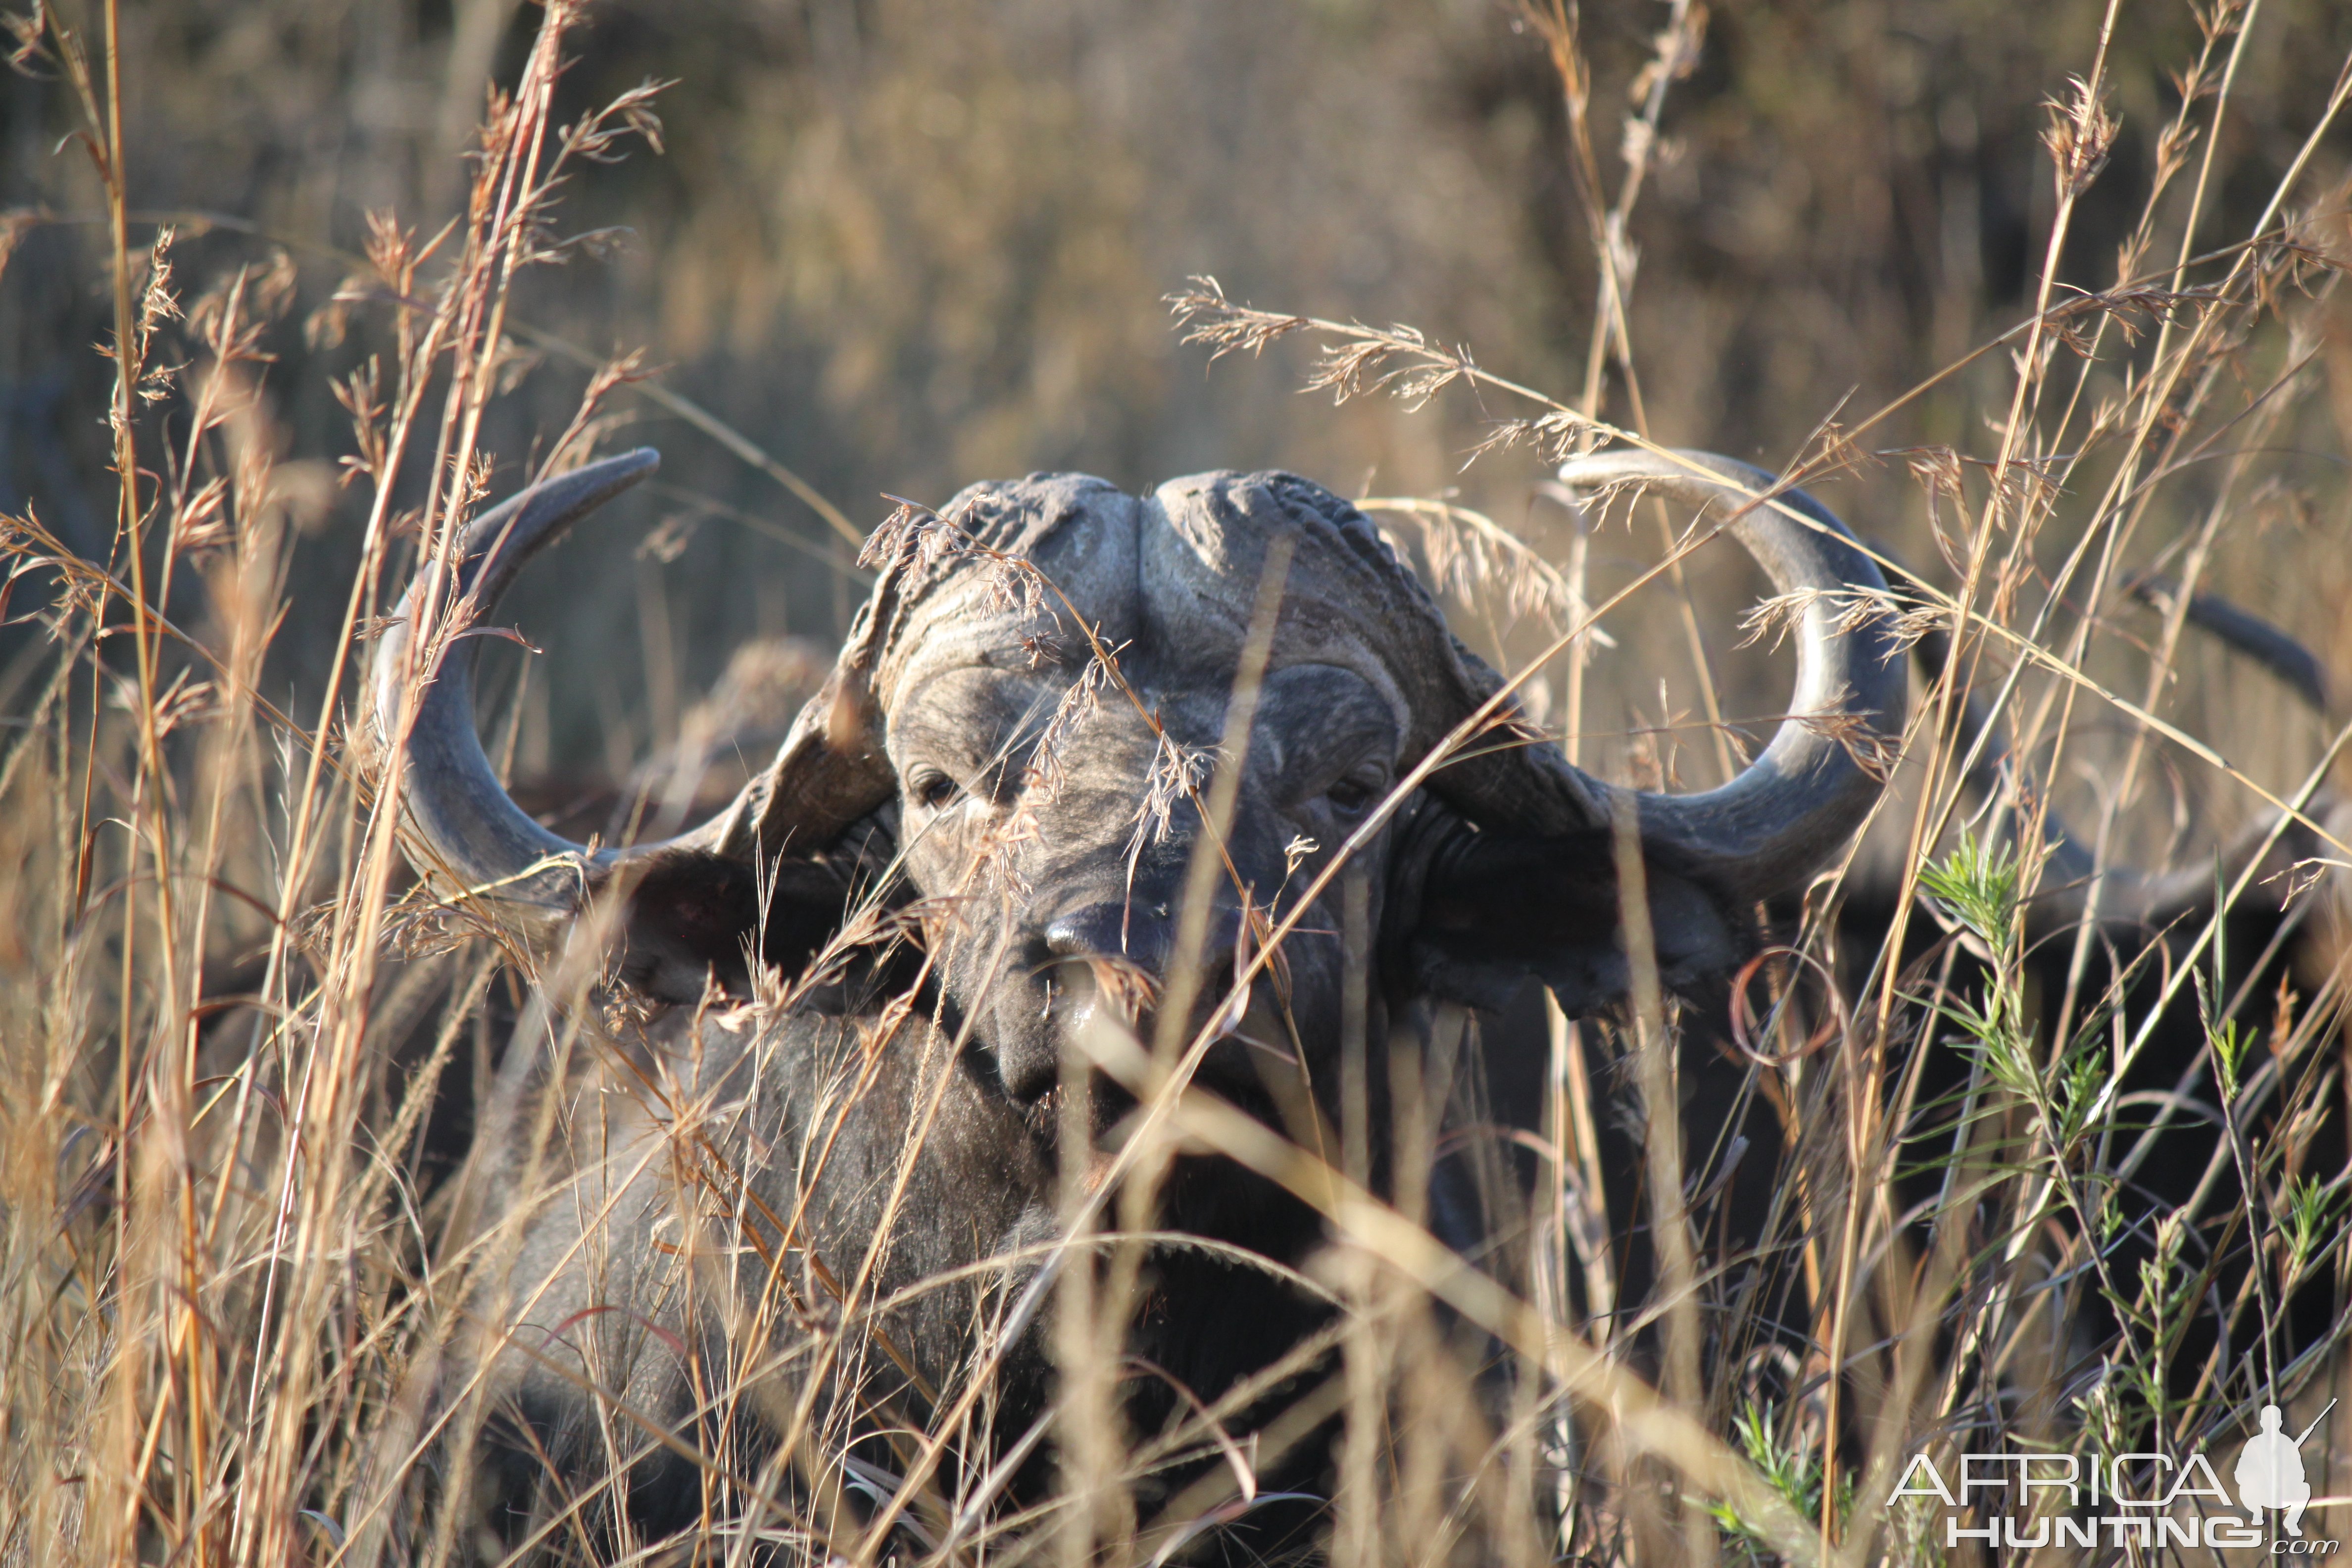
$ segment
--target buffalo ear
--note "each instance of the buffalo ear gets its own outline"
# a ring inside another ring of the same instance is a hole
[[[1501,1008],[1531,976],[1548,985],[1570,1016],[1599,1011],[1622,997],[1629,984],[1612,837],[1607,828],[1538,837],[1465,828],[1433,856],[1422,879],[1418,914],[1406,936],[1406,961],[1425,994],[1485,1008]],[[1737,916],[1699,880],[1652,859],[1645,860],[1651,921],[1662,981],[1671,988],[1684,988],[1734,965],[1746,948]]]
[[[838,870],[819,861],[785,861],[779,864],[769,886],[765,921],[761,920],[759,878],[745,861],[697,850],[674,850],[649,857],[641,866],[633,866],[616,970],[621,981],[655,1001],[687,1004],[699,1000],[711,978],[731,995],[750,994],[748,949],[756,940],[764,963],[792,974],[803,969],[841,925],[849,887]]]

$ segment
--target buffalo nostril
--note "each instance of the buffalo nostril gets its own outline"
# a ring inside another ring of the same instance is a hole
[[[1106,902],[1086,905],[1068,911],[1050,921],[1044,934],[1046,946],[1055,958],[1121,957],[1139,962],[1150,962],[1150,949],[1158,947],[1160,921],[1150,906]]]
[[[1177,923],[1167,907],[1138,898],[1130,903],[1107,900],[1078,906],[1050,921],[1041,934],[1051,963],[1085,963],[1093,970],[1097,984],[1108,992],[1129,1016],[1138,1016],[1155,996],[1172,956]],[[1234,970],[1241,920],[1239,910],[1220,907],[1212,917],[1196,963],[1197,986],[1204,1000],[1223,994]]]

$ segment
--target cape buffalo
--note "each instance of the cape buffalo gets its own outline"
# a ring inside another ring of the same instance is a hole
[[[966,1431],[1001,1454],[1033,1453],[1054,1370],[1038,1285],[1071,1202],[1104,1175],[1137,1104],[1118,1075],[1084,1070],[1108,1019],[1137,1055],[1276,1127],[1356,1125],[1381,1187],[1386,1096],[1364,1053],[1434,1005],[1493,1003],[1538,978],[1572,1016],[1612,1004],[1631,982],[1618,867],[1640,864],[1655,969],[1669,988],[1717,976],[1749,952],[1758,904],[1798,887],[1850,839],[1883,787],[1871,749],[1903,728],[1906,668],[1885,626],[1846,612],[1885,584],[1831,512],[1750,468],[1699,454],[1608,453],[1570,466],[1577,485],[1640,481],[1709,507],[1800,608],[1792,716],[1733,783],[1691,796],[1635,793],[1592,779],[1517,719],[1502,679],[1454,638],[1431,595],[1348,501],[1289,473],[1199,474],[1136,497],[1087,476],[1048,474],[968,488],[937,516],[907,511],[877,540],[880,576],[826,679],[767,769],[718,817],[665,843],[621,848],[573,845],[529,818],[501,788],[475,732],[467,637],[533,552],[657,465],[640,449],[539,484],[470,522],[440,617],[425,616],[425,573],[380,647],[376,718],[396,747],[413,860],[451,899],[495,908],[546,955],[593,947],[645,1025],[580,1073],[542,1068],[530,1114],[493,1122],[474,1202],[517,1238],[469,1308],[486,1346],[443,1379],[508,1413],[472,1482],[494,1528],[511,1541],[561,1495],[617,1473],[631,1531],[656,1537],[708,1511],[713,1467],[762,1497],[818,1479],[786,1474],[815,1410],[845,1409],[842,1443],[985,1384]],[[1186,1151],[1158,1190],[1155,1245],[1129,1321],[1139,1424],[1184,1396],[1211,1401],[1311,1333],[1331,1310],[1297,1274],[1325,1235],[1314,1211],[1235,1163]],[[1484,1223],[1468,1194],[1428,1194],[1431,1227],[1466,1248]],[[540,1060],[555,1037],[556,1001],[529,1011],[509,1059]]]

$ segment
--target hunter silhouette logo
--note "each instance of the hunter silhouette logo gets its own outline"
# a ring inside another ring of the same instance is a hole
[[[2082,1547],[2145,1547],[2258,1548],[2263,1544],[2263,1514],[2275,1511],[2284,1536],[2271,1543],[2271,1555],[2333,1555],[2340,1542],[2303,1540],[2302,1519],[2314,1496],[2300,1449],[2334,1407],[2333,1400],[2299,1436],[2285,1433],[2280,1406],[2266,1405],[2232,1471],[2242,1519],[2206,1454],[2193,1450],[2182,1458],[2146,1451],[2103,1458],[2044,1452],[1962,1455],[1955,1487],[1927,1454],[1916,1454],[1889,1499],[1932,1498],[1945,1505],[1944,1545],[1972,1539],[2006,1548]],[[1981,1522],[1972,1526],[1962,1522],[1972,1512]]]
[[[2336,1402],[2331,1400],[2326,1410],[2297,1436],[2291,1438],[2283,1431],[2283,1413],[2277,1405],[2264,1405],[2260,1414],[2260,1431],[2248,1440],[2232,1475],[2241,1491],[2241,1501],[2259,1526],[2264,1509],[2283,1510],[2283,1526],[2289,1536],[2301,1537],[2301,1517],[2312,1496],[2299,1449]]]

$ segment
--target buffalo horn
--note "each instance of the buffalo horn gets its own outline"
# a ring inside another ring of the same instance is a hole
[[[483,750],[474,721],[472,685],[475,637],[464,635],[483,622],[526,563],[586,514],[651,474],[659,465],[657,452],[638,447],[530,487],[467,524],[455,577],[450,633],[440,641],[437,666],[408,669],[428,569],[411,585],[378,647],[373,704],[379,733],[388,745],[397,735],[404,687],[413,677],[421,686],[413,723],[399,752],[404,771],[403,804],[419,868],[528,919],[558,921],[578,911],[588,890],[623,862],[664,850],[705,850],[743,857],[744,821],[764,805],[765,780],[748,790],[728,810],[689,832],[657,844],[592,848],[552,833],[523,812],[504,789]],[[802,780],[841,800],[802,798],[803,820],[842,826],[875,805],[876,783],[856,759],[829,766],[803,758]],[[803,753],[824,749],[804,717],[786,748]]]
[[[1580,491],[1629,488],[1654,489],[1685,503],[1730,510],[1729,531],[1761,565],[1778,595],[1810,595],[1794,619],[1798,675],[1789,710],[1763,753],[1720,788],[1690,795],[1633,792],[1594,783],[1590,787],[1613,797],[1631,795],[1648,850],[1742,900],[1786,891],[1802,880],[1859,828],[1883,790],[1883,772],[1871,752],[1903,731],[1908,672],[1892,625],[1885,582],[1838,518],[1801,489],[1778,489],[1775,477],[1751,466],[1711,454],[1627,449],[1575,459],[1559,470],[1563,483]]]

